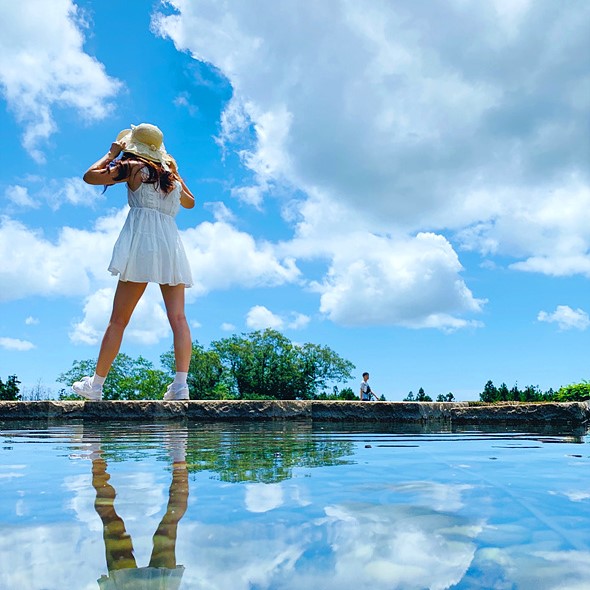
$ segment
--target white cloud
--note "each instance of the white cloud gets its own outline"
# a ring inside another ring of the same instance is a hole
[[[166,314],[160,301],[161,297],[159,290],[153,285],[149,285],[134,311],[130,322],[125,332],[125,338],[130,341],[148,345],[156,343],[170,335],[170,329]],[[114,288],[103,288],[86,298],[83,310],[84,314],[83,319],[73,325],[69,337],[73,343],[94,345],[99,343],[107,326],[111,311],[114,293]]]
[[[571,329],[586,330],[590,325],[590,318],[588,313],[579,308],[575,310],[565,305],[558,305],[555,311],[551,313],[544,311],[540,311],[537,317],[538,321],[550,323],[557,323],[560,330],[567,330]]]
[[[458,233],[459,240],[466,249],[479,251],[484,255],[501,255],[525,259],[511,264],[512,269],[531,272],[537,272],[553,276],[566,276],[574,274],[590,275],[590,188],[578,175],[561,178],[559,183],[542,190],[497,193],[496,198],[491,194],[486,195],[490,203],[489,219],[469,226]]]
[[[28,227],[21,223],[8,217],[0,217],[0,256],[4,262],[0,268],[0,300],[12,300],[35,295],[46,296],[67,296],[86,295],[95,282],[105,284],[110,276],[106,271],[114,243],[123,221],[125,210],[97,221],[93,231],[63,227],[55,241],[45,238],[41,230]]]
[[[193,228],[181,232],[182,238],[192,269],[195,284],[188,294],[190,296],[198,296],[217,289],[226,289],[236,286],[248,287],[275,286],[297,281],[300,274],[293,258],[289,256],[278,259],[273,244],[265,242],[258,242],[249,234],[240,231],[228,223],[219,221],[214,223],[204,222]]]
[[[590,116],[590,76],[585,51],[590,4],[578,3],[570,11],[551,1],[499,0],[484,4],[459,0],[442,4],[333,1],[324,3],[246,1],[229,5],[210,0],[170,0],[177,14],[154,14],[153,29],[173,41],[177,48],[217,67],[233,87],[233,97],[222,116],[219,145],[238,154],[252,178],[233,188],[234,196],[260,209],[267,194],[289,187],[302,199],[289,205],[287,221],[297,223],[295,241],[283,244],[285,254],[329,260],[329,275],[317,283],[323,312],[334,321],[347,324],[371,323],[454,329],[477,324],[463,316],[480,311],[481,305],[460,276],[460,263],[449,241],[434,232],[448,229],[465,248],[514,258],[512,269],[550,274],[590,274],[590,198],[588,160],[590,145],[585,124]],[[355,230],[384,251],[361,249],[355,258],[346,242]],[[374,242],[369,234],[388,236]]]
[[[230,223],[235,221],[235,216],[231,210],[221,201],[211,202],[204,203],[204,208],[210,211],[213,215],[216,221]]]
[[[231,332],[235,331],[236,327],[234,324],[226,322],[223,322],[220,327],[221,327],[222,330],[227,332]]]
[[[479,324],[460,318],[460,315],[480,312],[484,301],[475,298],[459,275],[462,268],[457,256],[448,242],[441,236],[429,233],[420,233],[413,239],[399,240],[365,234],[351,235],[335,255],[327,276],[323,282],[315,284],[315,289],[321,293],[321,310],[334,322],[345,325],[373,325],[386,324],[399,325],[415,328],[427,327],[451,330]]]
[[[188,92],[183,92],[176,96],[173,102],[174,105],[181,108],[185,108],[191,116],[196,116],[199,111],[198,106],[194,104],[190,101],[190,96]]]
[[[32,316],[28,316],[25,320],[25,324],[28,325],[37,325],[40,323],[38,318],[36,318]]]
[[[91,231],[63,227],[54,242],[46,238],[41,230],[29,227],[7,216],[0,217],[0,257],[5,261],[0,268],[0,300],[12,300],[34,295],[86,296],[97,288],[112,284],[112,278],[107,270],[113,247],[128,211],[128,206],[97,219]],[[181,232],[195,280],[195,286],[187,291],[187,298],[194,298],[214,290],[241,287],[275,286],[298,281],[300,273],[292,256],[278,258],[273,245],[266,242],[258,242],[250,235],[224,222],[205,222]]]
[[[310,317],[304,314],[296,312],[291,312],[290,316],[286,323],[286,326],[291,329],[301,329],[307,326],[310,321]]]
[[[253,307],[248,311],[246,319],[246,325],[250,328],[256,330],[269,328],[276,329],[281,329],[283,326],[283,320],[278,316],[265,307],[259,305]]]
[[[98,188],[85,183],[82,178],[72,177],[63,179],[56,188],[46,195],[51,207],[56,210],[63,204],[68,204],[76,206],[80,205],[93,206],[97,200],[101,200],[105,197],[101,195],[102,187]]]
[[[34,199],[30,196],[27,188],[19,185],[14,185],[12,186],[8,186],[5,191],[5,197],[10,201],[19,207],[36,209],[40,206],[40,202]]]
[[[102,194],[102,189],[87,184],[82,179],[77,177],[57,179],[47,179],[34,177],[29,179],[30,186],[15,185],[7,187],[5,194],[7,200],[20,207],[36,209],[40,207],[43,202],[47,203],[50,208],[55,211],[65,204],[76,206],[86,206],[93,207],[97,201],[101,201],[105,198]]]
[[[29,341],[7,337],[0,337],[0,347],[7,350],[26,351],[33,349],[35,345]]]
[[[284,316],[277,315],[264,306],[258,305],[252,307],[248,312],[246,318],[246,325],[253,330],[262,330],[269,328],[277,330],[281,330],[286,328],[291,329],[299,329],[304,328],[310,321],[310,317],[300,313],[294,312]]]
[[[106,116],[110,105],[108,101],[118,92],[121,83],[106,74],[104,66],[82,50],[85,41],[83,31],[86,26],[81,9],[70,0],[54,0],[50,3],[40,0],[24,0],[20,2],[3,2],[0,14],[3,25],[3,33],[0,39],[0,88],[10,109],[25,127],[23,142],[25,149],[38,161],[45,161],[40,145],[57,130],[52,111],[57,108],[72,108],[88,119],[100,119]]]

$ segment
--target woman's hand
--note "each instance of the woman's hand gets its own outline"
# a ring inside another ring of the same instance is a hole
[[[112,160],[116,159],[118,156],[123,150],[125,146],[124,142],[116,142],[116,141],[111,144],[111,146],[109,150],[109,157],[110,155]]]
[[[121,179],[117,179],[117,171],[113,168],[109,166],[119,155],[124,149],[126,144],[123,142],[113,142],[108,153],[103,156],[100,160],[91,165],[89,169],[84,173],[83,180],[87,183],[93,185],[101,185],[108,186],[120,182],[127,181],[127,178]]]

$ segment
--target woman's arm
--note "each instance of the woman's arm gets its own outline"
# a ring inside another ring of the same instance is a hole
[[[181,189],[180,202],[183,207],[188,209],[193,208],[195,204],[195,200],[194,196],[183,180],[178,171],[176,160],[169,154],[168,154],[166,162],[174,176],[178,179],[181,185]]]
[[[118,180],[115,179],[117,172],[116,168],[110,168],[109,165],[121,153],[123,146],[117,142],[114,142],[109,150],[109,152],[96,162],[90,166],[83,176],[83,180],[87,183],[93,185],[112,185],[118,182],[123,182],[128,180],[127,178]]]
[[[193,195],[186,185],[181,177],[179,175],[179,179],[182,188],[180,198],[180,202],[182,206],[188,209],[193,208],[195,204],[195,199]]]

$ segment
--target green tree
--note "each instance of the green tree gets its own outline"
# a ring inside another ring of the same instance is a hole
[[[353,392],[352,388],[348,387],[339,390],[337,386],[333,386],[333,392],[330,394],[323,392],[317,395],[315,399],[322,400],[335,400],[354,401],[358,401],[359,397]]]
[[[440,393],[437,397],[436,401],[439,402],[451,402],[455,400],[453,393],[449,392],[449,393],[445,395]]]
[[[410,391],[406,397],[406,398],[403,399],[403,401],[416,401],[414,395],[412,391]]]
[[[188,382],[191,399],[225,399],[232,397],[230,385],[224,381],[225,375],[224,367],[221,361],[219,354],[213,350],[206,350],[196,340],[192,345],[192,350],[187,382]],[[163,365],[169,370],[171,374],[175,371],[175,362],[173,349],[159,357]]]
[[[498,391],[491,380],[488,380],[484,387],[484,391],[480,395],[480,401],[484,402],[491,403],[498,401]]]
[[[507,385],[503,382],[500,386],[497,391],[497,401],[508,401],[510,398],[510,392],[508,389]]]
[[[227,382],[232,391],[238,399],[266,398],[271,399],[313,399],[326,390],[330,383],[352,379],[351,371],[355,368],[352,363],[342,358],[328,347],[312,344],[294,345],[283,334],[271,329],[240,335],[235,335],[212,343],[212,349],[218,354],[227,373]]]
[[[103,387],[103,399],[108,400],[126,400],[161,399],[171,378],[170,374],[154,368],[152,363],[141,356],[134,359],[125,354],[118,354],[113,363],[111,369]],[[72,368],[59,376],[57,381],[69,385],[87,375],[91,375],[95,372],[95,360],[84,360],[82,361],[74,361]]]
[[[7,378],[6,383],[3,383],[2,379],[0,379],[0,401],[18,401],[22,399],[19,393],[20,389],[19,388],[20,381],[18,380],[16,375],[12,375]]]
[[[415,401],[420,402],[429,402],[433,401],[431,397],[425,393],[424,388],[420,387],[417,395],[416,396]]]
[[[581,383],[576,383],[561,387],[554,395],[555,401],[563,402],[574,401],[581,401],[590,400],[590,382],[586,381],[582,381]]]

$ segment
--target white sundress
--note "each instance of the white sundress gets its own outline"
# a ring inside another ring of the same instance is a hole
[[[159,284],[192,286],[193,282],[189,263],[174,219],[180,208],[181,185],[177,181],[171,193],[165,194],[154,185],[143,182],[137,190],[133,192],[128,186],[128,201],[130,208],[126,221],[114,246],[112,258],[108,270],[114,275],[119,275],[120,281],[143,282],[154,282]],[[147,170],[143,169],[143,178],[147,179]]]

